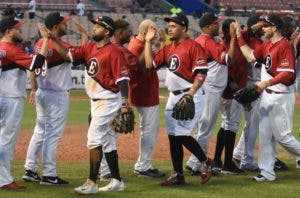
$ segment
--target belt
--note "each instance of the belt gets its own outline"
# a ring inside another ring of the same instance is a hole
[[[92,99],[93,102],[99,101],[101,99]]]
[[[173,91],[171,92],[175,95],[178,95],[182,93],[184,93],[188,91],[189,91],[190,88],[185,88],[187,89]]]
[[[289,92],[279,92],[268,89],[265,89],[265,91],[269,94],[285,94]]]

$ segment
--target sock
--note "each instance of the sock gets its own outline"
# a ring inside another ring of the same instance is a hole
[[[103,153],[102,152],[102,148],[101,146],[93,149],[90,149],[90,168],[89,179],[90,179],[96,183],[98,178],[98,175],[100,164],[102,157]]]
[[[222,128],[220,128],[218,133],[217,135],[217,139],[215,151],[214,161],[217,162],[221,162],[221,157],[225,142],[223,141],[225,141],[224,136],[225,130]]]
[[[178,139],[179,137],[181,141],[184,146],[193,154],[197,157],[200,162],[204,162],[208,159],[207,158],[200,145],[199,144],[193,137],[189,136],[177,136]]]
[[[183,148],[181,143],[179,142],[178,141],[176,136],[170,135],[169,135],[170,151],[173,167],[175,172],[182,174],[183,174]]]
[[[112,175],[112,178],[119,179],[117,180],[121,181],[120,173],[119,172],[118,157],[117,150],[114,150],[108,153],[105,153],[105,155],[110,171]]]
[[[224,167],[228,167],[232,166],[232,162],[234,146],[235,142],[236,133],[232,132],[234,131],[226,130],[225,133],[224,138],[225,136],[225,154]]]

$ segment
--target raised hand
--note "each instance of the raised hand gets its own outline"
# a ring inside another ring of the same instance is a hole
[[[150,25],[148,26],[148,30],[146,34],[145,39],[147,41],[152,41],[154,38],[157,32],[156,28],[154,26]]]

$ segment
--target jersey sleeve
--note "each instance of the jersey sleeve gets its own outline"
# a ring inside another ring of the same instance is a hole
[[[120,81],[125,80],[129,80],[128,66],[124,56],[122,52],[120,50],[116,50],[111,53],[111,58],[112,64],[111,62],[112,72],[114,77],[115,83],[116,84]]]
[[[217,61],[218,63],[222,64],[226,64],[226,48],[222,45],[221,44],[216,42],[212,39],[209,39],[205,47],[206,51],[209,51],[209,53],[213,59]]]
[[[278,62],[277,72],[290,72],[295,73],[295,54],[293,49],[292,46],[288,46],[283,48],[279,51],[281,51],[280,56]]]
[[[68,55],[72,63],[75,62],[77,61],[75,60],[82,60],[82,59],[86,61],[89,61],[85,59],[86,55],[86,52],[89,52],[90,54],[91,49],[88,48],[88,44],[84,44],[86,45],[77,46],[72,48],[69,48],[69,50]]]
[[[123,54],[128,65],[128,68],[131,69],[137,69],[139,62],[138,57],[136,56],[127,49],[124,46],[123,49],[124,47]]]
[[[191,54],[193,67],[192,65],[192,71],[195,73],[206,73],[208,69],[207,62],[207,56],[204,50],[199,44],[195,44],[195,45],[192,49]]]
[[[22,48],[18,46],[19,47],[15,47],[14,50],[13,56],[14,56],[12,60],[17,64],[26,69],[30,70],[34,69],[33,68],[35,57],[34,59],[35,55],[30,55]]]
[[[158,51],[156,55],[154,56],[153,60],[153,64],[156,70],[157,69],[158,69],[164,66],[167,61],[166,58],[166,52],[168,48],[167,47],[166,45],[165,47],[164,47]]]
[[[264,43],[260,45],[258,45],[253,49],[253,51],[254,49],[253,54],[256,59],[259,59],[264,56],[263,52],[264,54],[265,43]]]

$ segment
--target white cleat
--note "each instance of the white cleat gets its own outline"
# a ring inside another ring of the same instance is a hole
[[[253,177],[253,181],[254,180],[258,182],[270,182],[275,180],[276,179],[271,180],[267,179],[267,178],[260,174],[257,176]]]
[[[120,181],[114,178],[112,178],[109,184],[103,187],[101,187],[99,188],[99,192],[115,191],[124,191],[124,182],[122,181]]]
[[[83,184],[83,185],[76,188],[74,190],[76,193],[85,195],[90,194],[96,194],[98,191],[98,185],[89,179]]]

